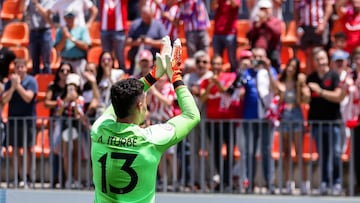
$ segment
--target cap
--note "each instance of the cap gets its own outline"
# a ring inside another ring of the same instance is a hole
[[[252,52],[248,50],[241,50],[239,55],[239,59],[247,58],[251,58],[252,56]]]
[[[152,61],[153,61],[153,57],[152,53],[148,50],[146,49],[144,49],[140,51],[139,54],[139,61],[145,60]]]
[[[332,55],[332,61],[343,60],[344,60],[348,59],[349,55],[349,53],[342,50],[336,50]]]
[[[272,1],[270,0],[259,0],[257,4],[259,8],[272,8]]]
[[[64,17],[75,17],[76,15],[76,11],[74,10],[70,7],[68,8],[64,11]]]
[[[75,86],[80,86],[80,77],[79,75],[74,73],[70,73],[70,75],[69,73],[66,79],[66,83],[67,85],[72,84],[77,85]]]

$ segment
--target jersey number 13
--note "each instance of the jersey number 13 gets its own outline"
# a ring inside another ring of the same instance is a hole
[[[109,183],[110,192],[117,194],[125,194],[132,191],[136,186],[138,181],[138,176],[136,172],[131,166],[131,165],[137,156],[137,154],[129,154],[123,153],[111,152],[111,159],[124,159],[125,161],[124,165],[119,169],[129,174],[131,178],[130,183],[126,186],[122,188],[118,188],[110,184]],[[106,153],[97,161],[101,163],[102,173],[101,175],[102,179],[102,191],[103,193],[107,193],[106,169],[106,162],[108,154],[109,153]]]

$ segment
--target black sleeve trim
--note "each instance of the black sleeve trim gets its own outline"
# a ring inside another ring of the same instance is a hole
[[[145,76],[145,80],[150,84],[148,85],[153,85],[157,80],[149,73]]]
[[[180,86],[184,85],[184,82],[181,80],[179,80],[173,83],[174,90],[175,90]]]

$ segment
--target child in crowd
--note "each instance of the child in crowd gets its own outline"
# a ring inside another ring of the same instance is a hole
[[[331,58],[333,54],[336,50],[340,50],[345,51],[345,48],[347,44],[346,39],[347,41],[347,36],[342,32],[337,32],[332,38],[332,46],[329,50],[329,54],[330,58]]]

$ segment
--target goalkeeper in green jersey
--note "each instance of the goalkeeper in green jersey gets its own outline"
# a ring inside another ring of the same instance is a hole
[[[188,134],[200,121],[200,115],[192,96],[182,81],[180,66],[181,60],[181,45],[178,39],[174,43],[174,47],[171,47],[169,37],[164,37],[164,45],[161,54],[156,53],[156,64],[151,72],[147,75],[139,80],[135,79],[128,79],[122,80],[114,84],[111,88],[111,99],[112,105],[96,121],[91,130],[92,147],[91,150],[93,173],[93,179],[95,186],[95,203],[150,203],[155,202],[155,190],[157,169],[161,156],[168,148],[184,139]],[[139,125],[144,122],[144,118],[147,108],[145,94],[149,87],[155,83],[164,73],[165,71],[174,86],[182,113],[162,124],[153,125],[143,129]]]

